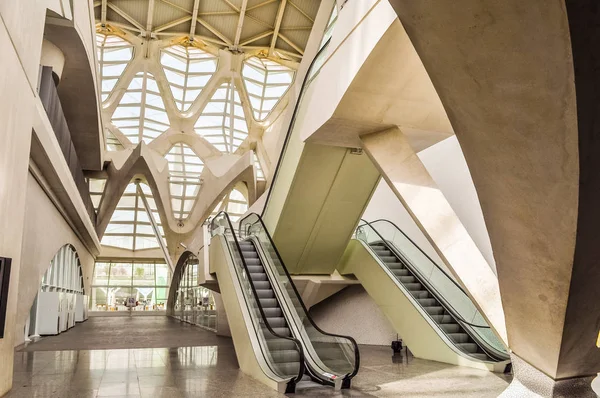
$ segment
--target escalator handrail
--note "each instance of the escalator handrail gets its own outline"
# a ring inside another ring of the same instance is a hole
[[[316,61],[319,57],[328,47],[331,41],[330,37],[319,50],[313,59],[303,79],[303,81],[298,98],[295,104],[292,116],[285,138],[273,175],[270,186],[268,187],[267,196],[261,213],[264,215],[271,197],[272,189],[278,176],[285,153],[296,121],[298,111],[304,95],[307,84],[315,77],[310,75]]]
[[[251,216],[256,216],[258,220],[253,224],[260,223],[270,243],[273,248],[289,282],[292,287],[305,314],[311,325],[320,333],[324,335],[349,340],[354,347],[355,361],[355,366],[353,372],[345,376],[345,378],[350,379],[354,377],[358,373],[360,362],[360,355],[357,343],[353,337],[349,336],[335,334],[326,332],[318,327],[310,315],[288,271],[278,250],[273,241],[271,236],[266,227],[260,215],[256,213],[250,213],[239,221],[239,232],[241,237],[241,228],[244,220]]]
[[[274,336],[281,339],[290,340],[294,342],[298,350],[300,357],[300,364],[298,376],[292,381],[296,384],[301,380],[305,372],[305,359],[302,346],[299,340],[293,337],[284,336],[279,334],[273,330],[268,321],[263,308],[260,302],[259,297],[254,284],[251,282],[249,283],[262,319],[269,332]],[[250,276],[249,269],[245,260],[229,215],[225,211],[221,211],[211,220],[211,230],[214,222],[220,214],[224,215],[233,236],[235,244],[240,256],[246,275]]]
[[[363,219],[359,220],[363,222],[375,229],[371,224],[378,222],[383,222],[387,223],[391,225],[396,229],[414,246],[441,272],[461,291],[468,296],[466,292],[462,286],[461,286],[444,270],[426,253],[405,233],[396,224],[389,220],[385,219],[378,219],[372,222],[368,222]]]
[[[473,327],[480,328],[484,328],[488,329],[491,327],[488,325],[477,325],[465,320],[458,312],[448,301],[431,283],[427,283],[427,287],[437,293],[438,298],[441,298],[441,302],[451,314],[461,322]],[[375,232],[382,242],[387,244],[388,241],[382,237],[378,230],[370,224],[373,224],[362,219],[360,220],[370,227]],[[410,261],[406,261],[405,264],[410,270],[412,273],[425,279],[421,274],[421,272],[416,269]],[[451,279],[454,284],[458,286],[455,281],[451,278],[444,272],[444,275]],[[422,252],[424,252],[411,240],[409,241]],[[389,223],[393,225],[401,232],[406,236],[394,223]],[[466,295],[463,289],[460,289],[461,292]],[[437,267],[442,271],[437,264],[433,263]],[[389,245],[387,246],[391,249],[394,249]],[[431,258],[425,254],[432,262]],[[379,221],[388,221],[386,220],[376,220]]]

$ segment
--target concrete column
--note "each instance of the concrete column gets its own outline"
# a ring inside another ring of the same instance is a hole
[[[510,349],[523,361],[516,360],[515,385],[530,386],[536,384],[536,374],[522,369],[536,369],[546,376],[543,389],[533,392],[543,396],[586,396],[561,392],[565,384],[587,383],[600,369],[600,351],[595,347],[600,319],[597,290],[600,285],[598,230],[600,223],[600,144],[598,128],[600,124],[600,36],[596,27],[600,24],[600,12],[595,1],[576,1],[462,0],[459,5],[433,1],[390,0],[425,67],[446,110],[463,151],[480,200],[496,261]]]

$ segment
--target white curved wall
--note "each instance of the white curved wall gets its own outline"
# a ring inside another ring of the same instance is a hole
[[[39,290],[43,275],[49,267],[52,259],[58,250],[67,243],[74,246],[81,262],[84,279],[84,287],[87,293],[89,291],[94,264],[94,260],[92,256],[78,238],[32,175],[28,173],[27,184],[26,207],[21,256],[21,267],[18,287],[19,297],[17,304],[17,316],[15,328],[15,346],[22,344],[24,340],[24,329],[33,301]]]

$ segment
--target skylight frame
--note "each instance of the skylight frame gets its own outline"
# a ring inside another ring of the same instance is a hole
[[[102,103],[107,102],[126,69],[134,58],[135,54],[135,49],[134,45],[120,36],[112,33],[104,32],[96,32],[96,48],[99,67],[99,75],[101,94],[101,99]],[[122,58],[111,61],[105,61],[106,54],[110,52],[122,52],[129,51],[129,59]],[[106,75],[107,69],[111,67],[123,68],[117,73]]]
[[[267,58],[260,58],[256,56],[252,56],[243,61],[241,73],[244,84],[250,103],[254,119],[259,122],[265,121],[288,92],[295,79],[295,72],[293,69]],[[285,88],[281,92],[274,95],[268,92],[278,88]],[[278,76],[280,80],[282,76],[288,76],[290,80],[286,79],[281,82],[274,82]],[[260,94],[256,93],[253,86],[258,86]],[[258,79],[258,75],[262,75],[262,79]]]
[[[184,220],[188,218],[194,206],[202,185],[201,175],[204,168],[204,164],[202,160],[192,148],[183,142],[178,142],[171,147],[169,151],[165,156],[168,162],[169,174],[169,192],[174,219]],[[174,194],[176,189],[182,194]],[[188,188],[193,189],[192,193]],[[180,166],[180,170],[176,169]]]
[[[218,68],[219,57],[194,46],[186,46],[181,43],[161,49],[159,61],[169,85],[172,97],[179,112],[183,114],[187,112],[213,77]],[[184,70],[166,64],[165,59],[172,57],[186,65]],[[212,68],[205,72],[190,71],[190,66],[195,64],[212,65]],[[190,79],[202,77],[209,77],[200,85],[190,85]],[[183,78],[183,84],[176,83],[173,78],[172,74],[179,75]],[[190,100],[187,95],[190,90],[193,92],[197,91]],[[176,94],[177,90],[181,90],[181,96]]]
[[[130,82],[118,105],[111,116],[111,123],[120,130],[123,135],[127,137],[132,144],[137,144],[142,141],[148,144],[153,140],[163,134],[170,126],[170,120],[156,78],[150,72],[144,71],[139,71]]]
[[[194,126],[194,131],[205,139],[210,143],[218,150],[223,153],[235,153],[248,137],[249,133],[248,119],[246,117],[241,97],[232,77],[230,80],[222,83],[214,92],[212,96],[203,109]],[[214,122],[220,118],[220,123]]]
[[[126,188],[117,205],[111,217],[101,241],[102,246],[114,247],[132,251],[155,249],[161,248],[153,232],[151,223],[146,212],[143,202],[137,192],[135,183],[131,182]],[[141,183],[140,185],[145,195],[161,234],[161,239],[165,239],[163,227],[156,203],[153,197],[151,189],[148,185]],[[130,245],[116,245],[107,242],[111,240],[110,238],[131,238]],[[157,244],[149,246],[144,245],[144,247],[138,248],[138,237],[140,242],[147,242],[153,239]],[[131,230],[131,232],[111,232],[110,227]],[[132,213],[130,217],[125,217],[128,213]],[[126,202],[131,202],[133,205],[127,205]],[[126,219],[115,219],[115,217],[122,218]]]

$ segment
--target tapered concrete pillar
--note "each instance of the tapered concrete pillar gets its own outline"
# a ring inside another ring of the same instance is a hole
[[[474,302],[479,308],[499,337],[506,343],[506,331],[497,278],[441,191],[440,191],[410,144],[407,138],[397,126],[386,130],[361,136],[363,147],[384,178],[412,216],[457,280],[466,288]]]
[[[521,389],[518,396],[587,396],[591,389],[577,389],[574,395],[564,386],[588,386],[589,377],[600,371],[600,350],[594,347],[600,326],[600,307],[597,294],[600,283],[600,249],[598,229],[600,221],[600,86],[600,9],[595,1],[496,0],[465,0],[458,2],[390,0],[435,86],[461,145],[481,203],[496,262],[510,348],[516,356],[516,379],[507,394]],[[538,375],[545,375],[543,390],[534,388]]]

